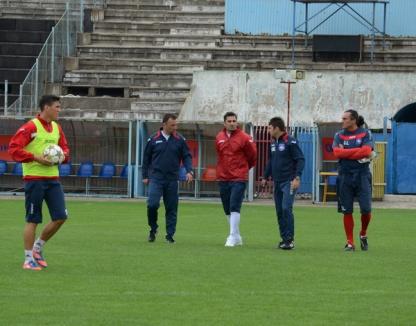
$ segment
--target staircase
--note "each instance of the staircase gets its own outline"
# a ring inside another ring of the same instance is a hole
[[[290,36],[279,36],[223,35],[224,15],[224,0],[107,0],[106,5],[95,18],[92,32],[79,35],[77,53],[77,57],[67,59],[66,72],[62,83],[63,107],[62,115],[71,117],[117,119],[160,119],[165,112],[179,112],[190,92],[193,72],[201,70],[256,70],[287,69],[291,67],[292,41]],[[303,38],[297,37],[295,41],[296,68],[308,70],[375,71],[399,71],[414,72],[416,68],[416,38],[386,38],[386,48],[382,48],[382,39],[377,37],[375,47],[375,63],[370,63],[370,39],[365,39],[364,59],[362,63],[337,63],[313,62],[311,42],[305,47]],[[41,0],[47,6],[61,6],[62,11],[64,0]],[[31,6],[31,0],[14,1],[8,0]],[[85,2],[93,7],[94,0],[89,0]]]
[[[23,81],[31,68],[35,62],[36,58],[49,34],[52,27],[55,23],[49,20],[9,19],[0,18],[0,110],[3,111],[5,98],[5,80],[8,80],[8,105],[12,104],[17,98],[19,94],[19,86]]]
[[[62,100],[65,114],[71,116],[94,117],[114,119],[160,119],[163,114],[169,112],[178,113],[190,91],[193,71],[205,69],[206,61],[212,58],[211,50],[215,48],[223,30],[224,20],[224,0],[108,0],[103,20],[94,23],[93,33],[83,35],[79,42],[75,69],[68,70],[63,80],[64,92],[78,97],[64,96]],[[115,98],[115,94],[123,96],[124,101],[119,101],[117,106],[109,110],[101,109],[110,107]]]
[[[51,20],[58,21],[64,12],[66,7],[66,3],[69,0],[0,0],[0,18],[11,18],[20,19]],[[84,6],[87,8],[92,8],[99,2],[92,0],[84,0]]]

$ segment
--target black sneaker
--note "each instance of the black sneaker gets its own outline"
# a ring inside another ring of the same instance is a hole
[[[148,240],[150,242],[154,242],[156,238],[157,231],[152,231],[152,229],[149,233]]]
[[[173,243],[175,243],[175,241],[172,236],[168,235],[166,235],[166,238],[165,236],[167,243],[175,244]]]
[[[363,251],[367,251],[368,249],[368,240],[367,236],[360,236],[360,242],[361,250]]]
[[[284,243],[283,239],[282,241],[279,242],[277,246],[278,249],[281,249],[281,247]]]
[[[352,252],[355,251],[355,246],[353,244],[347,243],[344,248],[344,251],[348,252]]]
[[[279,244],[279,248],[283,250],[292,250],[296,247],[295,246],[293,241],[284,241],[280,246]]]

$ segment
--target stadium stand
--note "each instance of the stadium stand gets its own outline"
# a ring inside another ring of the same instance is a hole
[[[58,21],[62,15],[66,7],[67,0],[0,0],[0,17],[34,20],[49,20]],[[97,0],[83,0],[85,8],[92,8],[96,4]]]
[[[200,70],[253,70],[286,69],[291,63],[291,36],[224,35],[224,20],[225,0],[106,0],[105,8],[98,9],[91,15],[93,22],[92,32],[85,32],[78,37],[77,56],[66,59],[66,72],[62,84],[64,115],[69,117],[117,119],[122,120],[134,118],[143,119],[159,119],[164,112],[179,112],[190,93],[193,72]],[[313,62],[312,42],[305,48],[303,36],[295,39],[296,68],[305,70],[412,71],[416,70],[416,39],[395,37],[386,39],[387,48],[383,50],[381,37],[375,39],[375,62],[371,64],[369,58],[370,39],[364,38],[362,63],[334,62]],[[8,9],[1,8],[3,17],[7,15],[30,15],[37,0],[14,1],[10,0],[0,0],[3,3],[9,3]],[[48,10],[63,11],[64,0],[41,0],[41,5],[46,14]],[[86,5],[93,9],[95,1],[88,0]]]
[[[51,30],[52,26],[56,23],[50,20],[36,20],[28,19],[2,18],[0,17],[0,108],[4,107],[4,100],[5,80],[8,80],[8,105],[16,100],[19,94],[19,87],[34,63],[38,54]]]

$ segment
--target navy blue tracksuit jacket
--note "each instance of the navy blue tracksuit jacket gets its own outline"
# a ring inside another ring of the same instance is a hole
[[[187,144],[183,136],[178,133],[171,135],[167,141],[163,135],[160,129],[159,131],[151,136],[148,140],[145,148],[142,169],[142,175],[143,179],[152,179],[173,181],[177,181],[179,178],[179,170],[182,161],[187,173],[192,172],[192,158]]]
[[[300,177],[304,168],[305,164],[304,156],[295,138],[285,133],[276,141],[270,144],[269,153],[269,159],[266,167],[264,176],[266,179],[271,176],[275,182],[279,182],[292,181],[296,176]]]

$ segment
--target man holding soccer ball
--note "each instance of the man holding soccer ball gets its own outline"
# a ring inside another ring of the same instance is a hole
[[[65,206],[64,195],[61,185],[58,180],[59,176],[58,164],[69,159],[69,150],[66,138],[60,126],[56,122],[61,107],[59,97],[52,95],[45,95],[40,100],[40,113],[33,119],[21,126],[11,140],[9,146],[9,153],[15,161],[23,163],[23,178],[25,185],[26,224],[24,230],[24,238],[25,260],[22,269],[33,270],[40,270],[48,266],[42,252],[44,245],[59,229],[67,218],[67,211]],[[35,237],[37,225],[42,222],[42,205],[44,199],[51,215],[51,221],[44,228],[36,242]],[[51,145],[55,145],[58,158],[49,155]],[[56,144],[63,150],[61,154]]]

